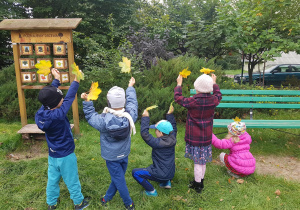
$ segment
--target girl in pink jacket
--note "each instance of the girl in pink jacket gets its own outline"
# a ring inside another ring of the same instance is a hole
[[[228,125],[228,134],[225,138],[221,140],[217,138],[213,133],[212,138],[212,143],[216,148],[221,149],[229,149],[231,153],[227,154],[222,152],[220,155],[220,159],[222,163],[226,165],[228,174],[237,178],[246,176],[254,173],[255,169],[256,160],[250,152],[250,145],[252,141],[251,136],[246,132],[246,128],[245,123],[236,121]]]

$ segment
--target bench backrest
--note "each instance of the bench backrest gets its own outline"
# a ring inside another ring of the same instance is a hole
[[[300,109],[300,91],[288,90],[239,90],[221,89],[222,97],[221,103],[216,107],[221,108],[264,108],[285,109]],[[191,96],[197,93],[196,92],[195,89],[191,89],[190,92]]]

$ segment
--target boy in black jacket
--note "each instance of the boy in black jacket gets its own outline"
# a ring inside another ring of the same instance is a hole
[[[144,112],[141,119],[141,135],[143,139],[148,145],[152,147],[152,158],[153,164],[146,168],[139,168],[133,169],[132,174],[133,178],[140,184],[145,188],[145,194],[148,196],[157,196],[157,192],[154,187],[150,184],[149,180],[155,181],[160,183],[160,187],[168,189],[171,188],[171,184],[170,180],[174,177],[175,171],[175,150],[177,129],[176,126],[176,122],[173,114],[174,108],[172,107],[167,114],[166,117],[167,120],[162,120],[155,124],[150,126],[150,128],[155,128],[155,131],[157,138],[154,138],[149,132],[149,124],[150,120],[148,111],[146,109]]]

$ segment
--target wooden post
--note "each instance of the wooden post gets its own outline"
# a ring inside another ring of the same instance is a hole
[[[72,73],[72,68],[71,66],[74,62],[74,51],[73,46],[72,29],[70,32],[70,36],[71,42],[69,42],[67,43],[68,53],[69,71],[69,75],[70,81],[71,83],[74,79],[74,75]],[[80,134],[79,125],[79,119],[78,104],[77,95],[76,95],[72,105],[73,116],[74,126],[74,132],[77,136],[78,135]]]
[[[21,122],[22,126],[28,125],[27,124],[27,118],[26,107],[24,90],[22,89],[21,74],[20,65],[19,61],[20,53],[19,44],[15,43],[13,43],[13,50],[15,69],[16,76],[17,88],[19,102],[20,114],[21,118]]]

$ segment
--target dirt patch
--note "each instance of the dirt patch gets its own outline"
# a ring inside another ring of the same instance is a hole
[[[42,141],[26,141],[24,140],[23,144],[27,146],[24,147],[26,148],[21,151],[15,151],[7,155],[7,159],[9,159],[12,161],[27,160],[31,160],[46,157],[48,157],[48,150],[46,145],[46,142],[41,140]]]
[[[262,175],[272,175],[276,177],[281,177],[287,180],[296,181],[296,182],[300,182],[300,160],[294,157],[288,157],[266,156],[256,156],[256,173]],[[218,159],[212,161],[213,163],[218,165],[222,165],[222,163]]]

